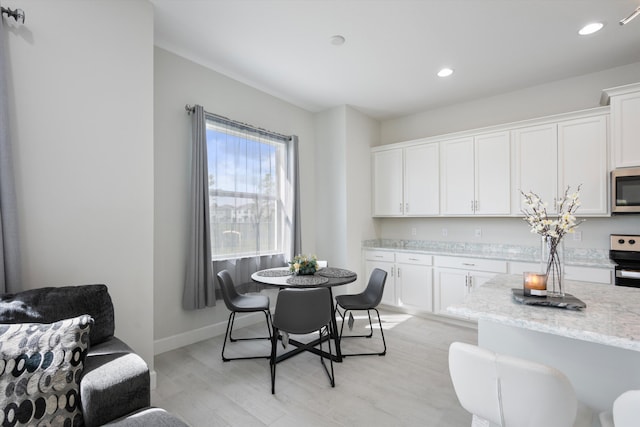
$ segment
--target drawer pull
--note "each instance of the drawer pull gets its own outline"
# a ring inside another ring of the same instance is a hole
[[[407,258],[411,261],[421,261],[417,258]]]
[[[462,265],[467,266],[475,266],[475,264],[473,263],[462,263]]]

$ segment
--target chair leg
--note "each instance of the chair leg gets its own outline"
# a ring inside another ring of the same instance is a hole
[[[278,336],[278,330],[274,327],[272,331],[271,342],[270,370],[271,376],[271,390],[272,394],[275,394],[275,387],[276,363],[276,359]]]
[[[263,310],[267,325],[268,333],[269,337],[260,337],[238,338],[232,338],[233,327],[235,319],[236,312],[232,311],[229,316],[221,355],[224,362],[227,362],[231,360],[238,360],[261,359],[269,359],[270,355],[262,356],[250,356],[230,358],[225,356],[225,351],[227,339],[231,342],[255,340],[262,340],[264,339],[271,340],[272,336],[272,327],[270,311],[266,310]]]
[[[333,365],[333,358],[329,357],[330,364],[330,368],[331,372],[330,372],[326,365],[325,359],[321,354],[320,359],[321,363],[323,366],[326,373],[329,378],[330,383],[332,387],[335,387],[335,377]],[[319,330],[320,346],[320,352],[323,348],[322,345],[322,329]],[[329,354],[332,354],[331,339],[327,340],[329,349]],[[330,337],[331,332],[328,325],[326,326],[327,330],[327,335],[328,333]]]
[[[343,335],[344,323],[344,319],[341,326],[340,335],[340,341],[344,338],[371,338],[373,333],[373,327],[371,318],[370,314],[370,310],[374,310],[378,317],[378,321],[382,338],[383,344],[383,352],[350,353],[342,353],[342,357],[351,356],[372,355],[385,356],[387,348],[380,316],[379,311],[375,307],[368,310],[367,311],[370,327],[370,334],[366,335]],[[351,310],[345,310],[344,317],[346,319],[346,313]]]

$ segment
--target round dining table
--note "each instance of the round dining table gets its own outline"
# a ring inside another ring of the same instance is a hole
[[[291,272],[288,267],[277,267],[254,272],[251,277],[253,281],[267,285],[277,287],[281,289],[286,288],[307,288],[326,287],[329,289],[331,297],[331,325],[330,338],[334,340],[336,352],[335,355],[321,351],[315,347],[320,343],[320,338],[309,343],[304,343],[290,339],[289,343],[295,346],[295,349],[278,357],[277,362],[281,361],[300,353],[303,351],[309,351],[324,357],[330,357],[336,362],[342,362],[342,355],[340,347],[340,342],[335,315],[335,306],[332,288],[354,282],[357,278],[357,273],[346,269],[329,267],[322,268],[312,275],[296,275]]]

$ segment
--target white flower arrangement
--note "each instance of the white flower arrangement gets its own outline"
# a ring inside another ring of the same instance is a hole
[[[562,198],[557,201],[557,214],[551,216],[547,212],[547,203],[543,202],[537,194],[532,192],[527,193],[521,192],[524,197],[523,203],[527,206],[522,211],[525,216],[524,219],[531,227],[530,231],[552,239],[558,242],[568,233],[573,233],[575,230],[584,220],[577,220],[575,214],[580,205],[579,193],[582,185],[579,185],[574,193],[570,193],[570,187],[567,187]]]
[[[550,295],[564,297],[562,278],[562,262],[559,255],[559,245],[563,237],[568,233],[572,233],[585,220],[577,220],[575,214],[580,205],[579,193],[582,186],[579,185],[574,193],[570,193],[570,186],[566,189],[562,198],[557,201],[557,213],[550,216],[547,211],[547,205],[537,194],[532,192],[527,193],[521,192],[524,197],[523,203],[527,206],[522,211],[524,215],[524,219],[530,226],[530,231],[543,236],[543,252],[547,249],[546,272],[547,280],[550,280],[553,286],[553,291]],[[559,289],[556,293],[556,284]]]
[[[292,261],[289,262],[290,266],[290,271],[296,274],[305,275],[314,274],[318,269],[318,264],[316,255],[311,256],[299,254],[294,257]]]

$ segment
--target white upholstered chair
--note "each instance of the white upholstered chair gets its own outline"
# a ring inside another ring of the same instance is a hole
[[[593,417],[590,409],[579,403],[572,385],[566,376],[554,368],[522,359],[499,354],[473,345],[457,342],[450,345],[449,353],[449,368],[455,391],[462,406],[473,415],[472,426],[477,427],[501,426],[506,427],[566,427],[591,426]]]
[[[602,427],[637,427],[640,423],[640,390],[631,390],[621,394],[614,402],[612,411],[604,412],[600,414],[600,420]]]

